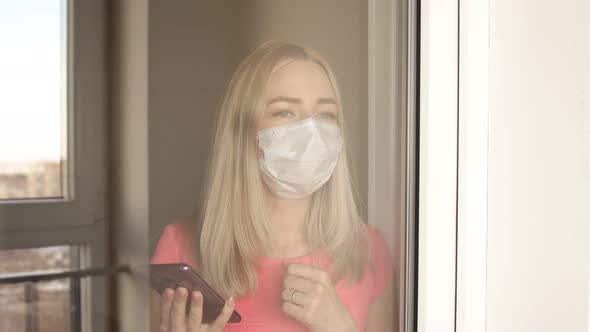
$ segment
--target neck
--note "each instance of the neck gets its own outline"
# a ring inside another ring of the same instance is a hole
[[[309,197],[302,199],[285,199],[275,195],[266,188],[265,193],[266,204],[269,208],[269,216],[271,224],[271,240],[273,251],[271,256],[282,257],[292,257],[301,256],[307,254],[307,242],[305,238],[304,226],[309,206],[311,201]]]

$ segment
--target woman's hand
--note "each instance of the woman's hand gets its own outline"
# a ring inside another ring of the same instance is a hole
[[[287,272],[283,284],[283,293],[282,291],[283,304],[282,308],[285,313],[293,317],[302,323],[309,329],[314,332],[351,331],[359,331],[356,323],[349,312],[342,303],[339,298],[327,272],[308,265],[298,264],[289,264],[286,270]]]
[[[160,332],[215,332],[222,331],[225,325],[228,321],[234,309],[234,302],[233,298],[228,298],[222,311],[213,323],[207,325],[202,323],[203,298],[201,292],[193,291],[191,295],[191,305],[188,320],[186,317],[186,306],[188,295],[187,289],[180,287],[175,290],[169,289],[165,289],[162,295],[161,305],[160,328]]]

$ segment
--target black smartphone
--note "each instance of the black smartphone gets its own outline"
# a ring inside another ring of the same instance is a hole
[[[203,278],[188,265],[183,263],[176,264],[152,264],[138,267],[134,269],[136,273],[150,285],[155,290],[160,294],[167,288],[175,289],[179,287],[183,287],[187,289],[189,293],[186,309],[187,317],[190,309],[190,295],[192,291],[198,291],[202,293],[203,297],[203,314],[202,319],[203,323],[211,323],[216,319],[224,307],[225,301]],[[239,313],[234,310],[228,322],[231,323],[237,323],[241,321],[241,317]]]

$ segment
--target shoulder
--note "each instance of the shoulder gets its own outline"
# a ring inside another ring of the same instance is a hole
[[[186,235],[187,229],[187,225],[185,221],[179,221],[165,225],[161,233],[158,241],[158,245],[163,244],[161,245],[168,246],[178,247],[181,245],[181,241]]]
[[[366,234],[367,244],[369,252],[370,264],[372,274],[373,286],[373,290],[371,296],[371,302],[373,302],[387,287],[392,281],[394,270],[394,264],[390,248],[382,233],[371,225],[365,225],[364,228]]]
[[[194,266],[195,261],[193,258],[197,255],[194,255],[195,242],[196,236],[195,228],[191,221],[187,220],[180,220],[173,223],[166,225],[162,231],[157,244],[149,263],[155,264],[174,263],[188,263]]]
[[[367,224],[362,225],[366,235],[367,244],[369,249],[370,256],[373,261],[376,257],[374,256],[385,255],[390,255],[390,250],[389,246],[382,233],[373,226]]]
[[[166,225],[163,230],[162,234],[168,234],[176,240],[180,244],[187,242],[193,233],[195,232],[196,228],[193,221],[186,219],[182,219]]]

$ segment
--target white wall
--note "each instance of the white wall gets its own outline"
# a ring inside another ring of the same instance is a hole
[[[590,3],[586,0],[490,0],[490,69],[489,158],[487,332],[559,331],[589,331],[588,317],[589,285],[590,164],[590,98],[589,79]]]

